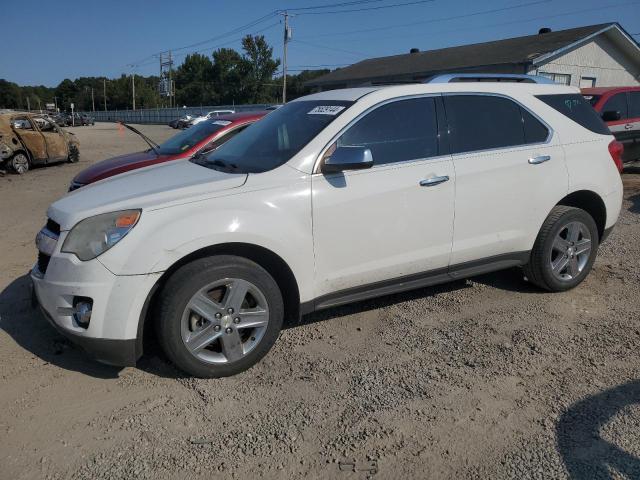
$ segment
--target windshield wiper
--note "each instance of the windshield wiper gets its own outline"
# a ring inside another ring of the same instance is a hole
[[[216,159],[214,160],[205,160],[205,163],[209,165],[216,166],[224,169],[231,170],[237,170],[238,168],[236,164],[230,163],[225,161],[221,159]]]
[[[158,150],[160,146],[148,137],[135,128],[121,121],[118,122],[118,123],[137,134],[149,145],[156,155],[156,156],[160,156]]]

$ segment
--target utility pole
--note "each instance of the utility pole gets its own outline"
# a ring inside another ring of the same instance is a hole
[[[169,52],[169,95],[170,107],[175,106],[174,91],[174,89],[172,77],[172,64],[173,66],[172,58],[172,54],[170,50]]]
[[[94,89],[95,88],[91,87],[92,106],[92,111],[95,112],[95,104],[94,93]]]
[[[58,112],[57,98],[58,97],[54,96],[54,100],[56,112]]]
[[[28,95],[27,96],[26,98],[27,102],[28,109],[29,113],[31,111],[30,106],[30,99]]]
[[[283,58],[283,84],[282,103],[285,104],[286,102],[286,93],[287,71],[287,47],[288,43],[291,39],[291,30],[288,24],[289,15],[287,11],[281,12],[284,17],[284,31]]]
[[[106,90],[106,78],[104,78],[103,81],[103,91],[104,107],[104,111],[107,111],[107,107]]]
[[[135,97],[135,75],[133,72],[131,76],[132,80],[132,109],[134,112],[136,108]]]

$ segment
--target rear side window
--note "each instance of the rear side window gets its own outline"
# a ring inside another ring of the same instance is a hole
[[[387,164],[397,162],[433,157],[438,155],[438,132],[436,114],[435,100],[429,97],[396,101],[380,106],[365,116],[343,134],[337,141],[337,146],[364,146],[371,150],[375,165]]]
[[[640,118],[640,91],[634,91],[629,93],[629,100],[630,98],[629,107],[629,118]]]
[[[528,144],[541,143],[546,141],[549,135],[549,131],[547,127],[524,108],[520,107],[522,116],[522,120],[524,131],[524,143]]]
[[[580,125],[589,130],[597,134],[610,135],[610,132],[600,117],[591,106],[588,101],[578,94],[554,94],[552,95],[543,95],[537,96],[537,98]]]
[[[548,137],[548,130],[543,124],[513,101],[502,97],[482,95],[445,95],[444,101],[451,134],[451,145],[452,153],[459,153],[492,149],[542,142]]]
[[[626,93],[619,93],[614,95],[608,100],[607,100],[602,109],[602,113],[609,111],[618,111],[620,114],[620,119],[624,119],[628,118],[627,97]]]

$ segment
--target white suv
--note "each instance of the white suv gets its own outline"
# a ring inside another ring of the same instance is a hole
[[[32,272],[35,297],[52,324],[99,360],[120,365],[133,365],[142,353],[143,330],[154,327],[165,353],[178,367],[197,377],[217,377],[235,374],[257,363],[275,343],[284,320],[323,308],[521,265],[528,280],[549,291],[561,291],[577,286],[590,271],[599,246],[617,221],[622,199],[622,184],[616,164],[620,159],[620,148],[589,104],[571,87],[524,83],[459,82],[335,90],[302,97],[274,111],[207,156],[150,167],[115,176],[69,194],[49,207],[47,226],[38,234],[39,259]]]

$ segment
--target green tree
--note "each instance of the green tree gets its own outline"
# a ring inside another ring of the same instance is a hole
[[[187,55],[184,61],[178,68],[175,75],[176,91],[176,99],[179,104],[198,105],[207,105],[216,103],[216,95],[214,85],[213,63],[207,56],[196,53],[195,54]]]
[[[245,77],[244,79],[248,95],[246,100],[252,103],[261,103],[273,101],[273,77],[277,70],[280,64],[280,59],[273,59],[273,48],[269,46],[264,37],[248,35],[243,38],[242,43],[243,49],[245,53],[243,56],[243,66]]]
[[[244,86],[244,65],[242,56],[235,50],[226,48],[222,48],[213,52],[213,81],[215,90],[217,93],[217,103],[222,104],[226,104],[243,103],[245,99]]]

